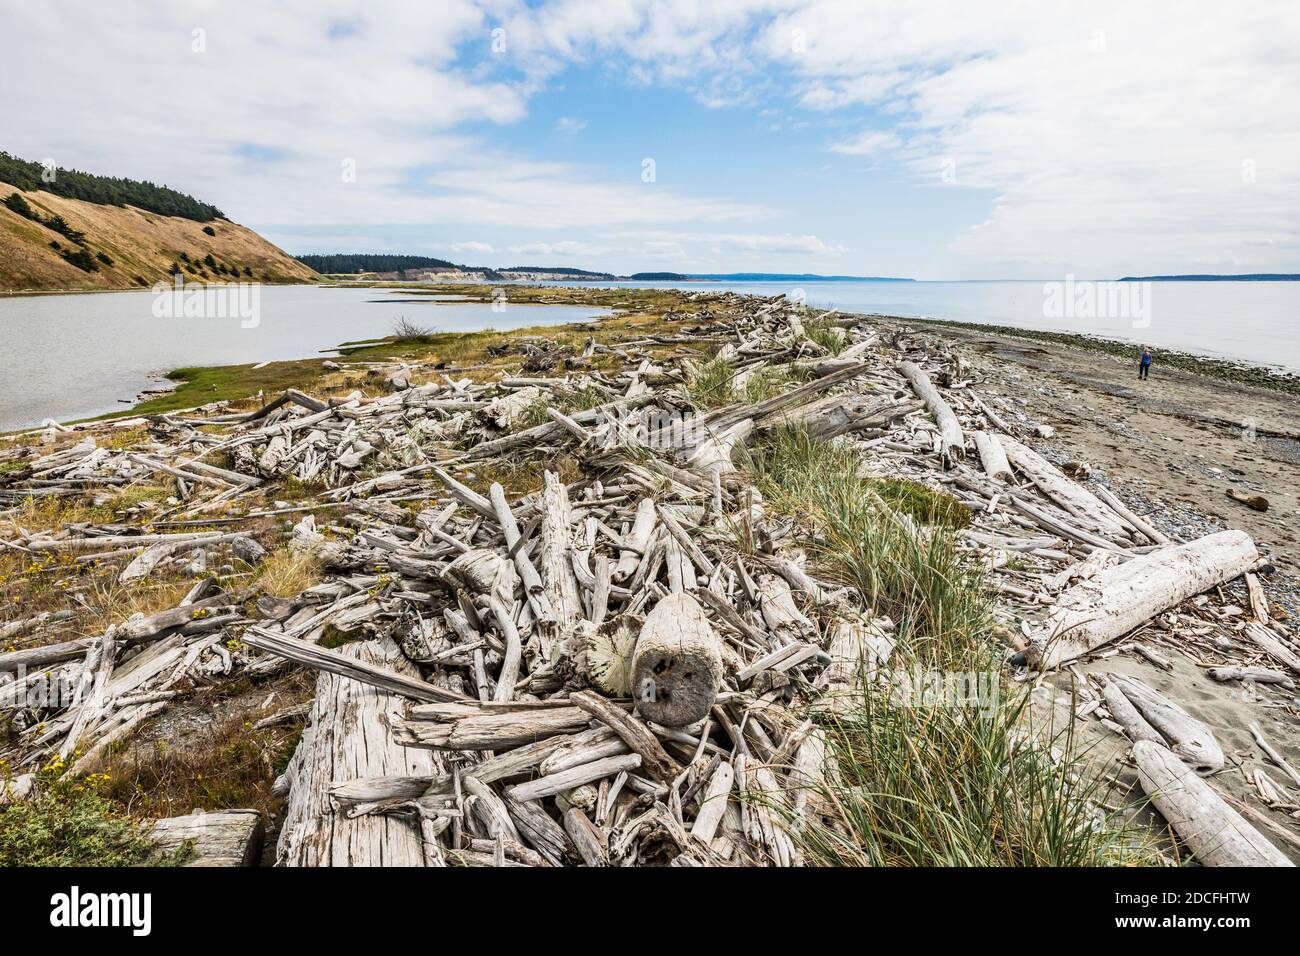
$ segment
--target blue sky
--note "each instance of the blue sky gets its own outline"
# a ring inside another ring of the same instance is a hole
[[[238,12],[208,0],[142,2],[115,9],[77,0],[8,9],[9,62],[0,75],[1,147],[31,159],[166,182],[211,202],[292,252],[373,251],[424,253],[477,265],[570,265],[614,271],[804,271],[931,278],[1034,278],[1168,272],[1300,271],[1300,62],[1290,45],[1300,13],[1281,0],[1237,7],[1191,1],[1176,15],[1111,1],[986,4],[937,0],[867,3],[850,0],[600,0],[450,0],[428,5],[340,0],[277,0]],[[653,182],[642,179],[646,159],[655,161]]]

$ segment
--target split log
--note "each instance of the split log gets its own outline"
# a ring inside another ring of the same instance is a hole
[[[700,810],[691,828],[691,836],[707,844],[713,839],[726,811],[735,776],[734,769],[730,763],[724,761],[719,764],[709,781],[701,800]]]
[[[912,362],[901,362],[898,367],[899,372],[908,380],[917,396],[922,400],[940,428],[941,455],[946,464],[965,458],[965,440],[963,431],[955,413],[938,391],[924,371]]]
[[[163,852],[174,852],[189,843],[193,853],[182,865],[196,867],[249,867],[257,865],[261,853],[264,830],[260,811],[248,809],[209,812],[197,811],[189,815],[160,819],[155,822],[150,833],[151,840]]]
[[[1188,598],[1237,577],[1254,566],[1259,556],[1250,536],[1240,531],[1221,531],[1181,545],[1167,547],[1139,556],[1066,590],[1031,642],[1029,650],[1031,663],[1044,670],[1087,653],[1132,631],[1144,622]]]
[[[706,717],[713,705],[722,682],[721,642],[698,602],[687,593],[666,595],[646,617],[633,653],[632,676],[638,711],[648,719],[668,727],[682,727]]]
[[[456,701],[469,700],[465,695],[429,684],[420,679],[413,668],[392,669],[377,665],[372,659],[384,657],[376,654],[358,655],[331,650],[257,627],[250,627],[244,632],[243,641],[250,646],[314,668],[365,683],[391,693],[422,701]]]
[[[1200,773],[1207,774],[1223,768],[1225,757],[1210,727],[1203,722],[1193,717],[1175,703],[1137,679],[1126,675],[1112,675],[1111,680],[1137,709],[1148,724],[1160,733],[1168,744],[1170,750]]]
[[[580,708],[563,702],[482,703],[474,702],[414,705],[405,719],[398,722],[394,733],[407,746],[451,750],[501,750],[518,747],[564,734],[573,734],[586,728],[592,716]]]
[[[328,798],[332,783],[376,776],[432,776],[438,768],[435,757],[426,751],[400,746],[389,729],[400,717],[405,705],[401,699],[377,687],[328,672],[320,674],[309,723],[285,773],[290,787],[286,813],[277,848],[278,862],[291,866],[422,866],[425,862],[421,826],[416,818],[382,815],[351,817],[333,811]],[[406,662],[394,644],[387,640],[362,642],[346,646],[339,653],[364,670],[394,674],[415,682],[415,668]]]
[[[656,512],[654,499],[644,498],[639,501],[631,530],[624,536],[624,543],[630,547],[623,549],[613,572],[613,579],[621,583],[635,574],[643,556],[649,548],[656,521]]]
[[[1295,865],[1223,800],[1212,787],[1167,749],[1149,741],[1138,741],[1132,749],[1137,764],[1140,784],[1155,806],[1200,862],[1207,866],[1266,866],[1289,867]]]

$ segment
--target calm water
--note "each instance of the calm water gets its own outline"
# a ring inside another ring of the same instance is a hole
[[[1103,287],[1130,287],[1128,309],[1115,309],[1121,314],[1099,315],[1080,300],[1082,282],[1068,289],[1074,309],[1066,309],[1067,290],[1063,282],[1052,291],[1041,281],[973,282],[855,282],[813,281],[800,284],[787,282],[737,283],[588,283],[593,286],[613,286],[727,290],[768,296],[802,289],[809,305],[852,312],[875,313],[1098,335],[1164,348],[1243,360],[1290,370],[1300,370],[1300,282],[1198,282],[1102,283]],[[1059,304],[1058,314],[1048,314]]]
[[[170,370],[184,366],[237,364],[307,358],[345,342],[388,336],[398,316],[440,331],[475,331],[489,328],[504,329],[582,321],[608,312],[590,307],[510,305],[498,312],[489,304],[439,301],[373,289],[337,289],[291,286],[261,287],[257,327],[244,328],[239,318],[162,318],[154,316],[154,296],[148,291],[75,295],[0,298],[0,430],[27,427],[49,418],[67,420],[127,409],[138,393]]]

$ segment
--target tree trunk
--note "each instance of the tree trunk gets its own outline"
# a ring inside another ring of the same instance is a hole
[[[996,434],[983,431],[974,431],[972,436],[984,470],[992,478],[999,481],[1011,481],[1013,476],[1007,456]]]
[[[1232,808],[1200,777],[1166,748],[1148,741],[1138,741],[1132,749],[1138,767],[1139,781],[1152,802],[1202,864],[1208,866],[1294,866],[1289,860]]]
[[[666,595],[645,619],[633,654],[632,669],[633,685],[638,711],[649,720],[670,727],[681,727],[701,719],[708,714],[716,698],[722,678],[721,642],[697,601],[687,593]]]
[[[278,863],[289,866],[424,866],[423,844],[419,819],[389,815],[368,815],[350,819],[332,807],[328,795],[333,783],[380,776],[432,776],[441,769],[435,756],[426,750],[402,747],[388,730],[402,715],[406,702],[373,686],[327,672],[319,676],[309,724],[285,774],[290,783],[288,805],[277,849]],[[416,671],[389,640],[351,644],[338,653],[367,665],[410,676]]]
[[[941,456],[947,464],[965,457],[965,440],[962,428],[953,410],[939,393],[927,374],[912,362],[901,362],[898,367],[901,374],[908,380],[917,396],[923,401],[940,428],[941,448]]]
[[[1080,656],[1126,634],[1153,617],[1195,595],[1237,577],[1255,565],[1259,555],[1248,534],[1235,530],[1215,533],[1182,545],[1163,548],[1129,560],[1065,591],[1032,641],[1029,650],[1032,663],[1045,670]]]

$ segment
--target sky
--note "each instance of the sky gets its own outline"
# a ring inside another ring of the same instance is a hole
[[[215,205],[292,253],[365,251],[431,255],[473,265],[563,265],[608,271],[799,272],[948,279],[1092,277],[1200,272],[1300,272],[1300,5],[1293,2],[908,2],[904,0],[598,0],[445,0],[436,3],[269,0],[255,4],[140,0],[130,3],[0,0],[5,52],[0,64],[0,148],[30,160],[165,183]]]

